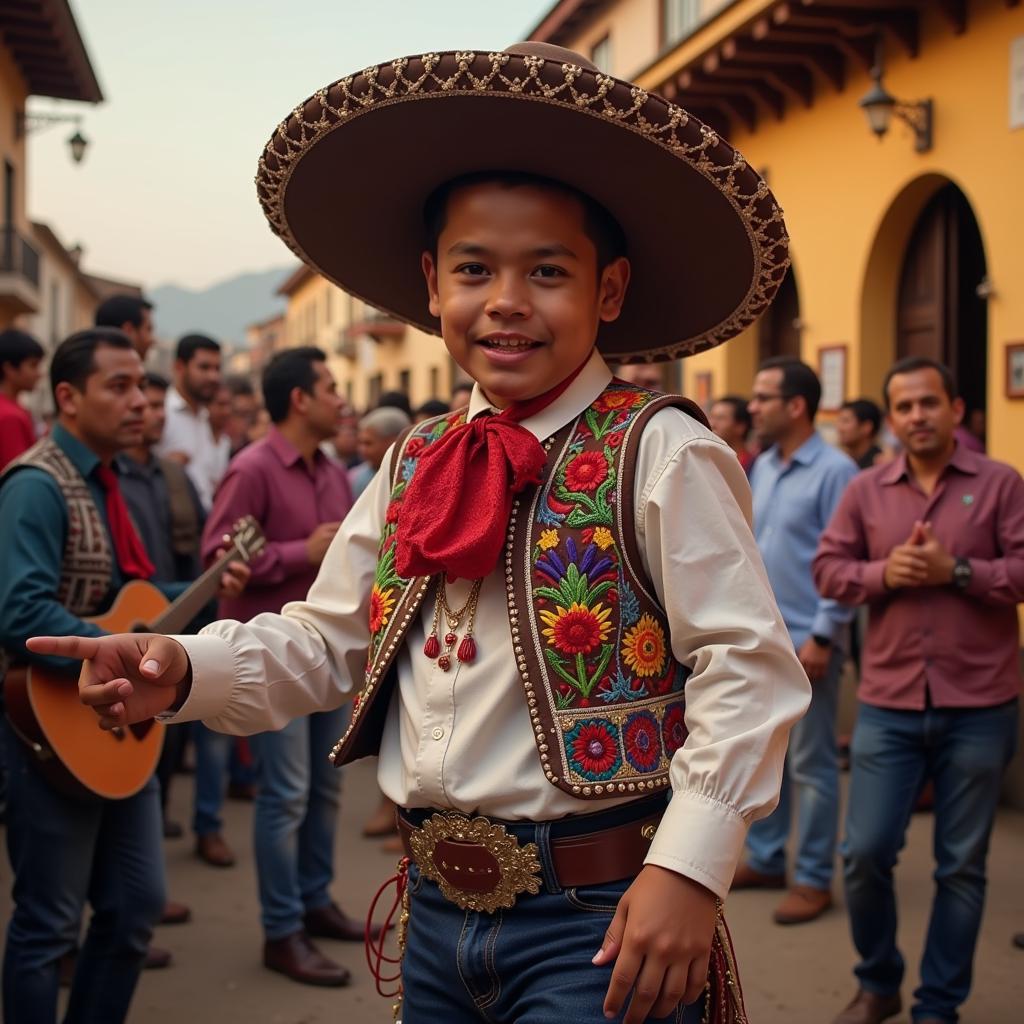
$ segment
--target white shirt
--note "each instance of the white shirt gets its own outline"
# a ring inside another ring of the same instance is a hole
[[[176,451],[190,456],[185,468],[196,489],[205,511],[210,512],[215,490],[226,470],[230,456],[230,440],[226,435],[219,440],[215,440],[209,424],[208,410],[203,406],[195,413],[179,392],[171,386],[167,393],[165,402],[166,420],[163,436],[156,453],[163,456]]]
[[[634,495],[639,548],[669,622],[673,653],[692,673],[685,684],[688,739],[673,757],[670,772],[673,795],[645,861],[688,875],[723,898],[729,888],[750,822],[770,812],[777,802],[789,729],[809,704],[810,689],[773,598],[750,527],[751,499],[744,472],[727,444],[675,408],[656,413],[642,434]],[[379,785],[386,795],[402,806],[449,808],[507,819],[549,820],[575,813],[590,813],[626,800],[581,801],[550,784],[543,773],[513,652],[503,573],[496,571],[482,582],[475,631],[477,659],[444,672],[421,652],[431,624],[433,604],[429,594],[397,657],[398,686],[387,715],[379,761]],[[282,613],[257,615],[250,623],[222,622],[206,627],[198,637],[179,637],[193,665],[192,693],[174,720],[202,719],[214,729],[237,734],[280,728],[293,717],[338,706],[361,688],[369,639],[368,616],[378,545],[390,494],[390,474],[378,473],[340,528],[306,601],[287,604]],[[596,353],[559,400],[522,425],[544,440],[587,408],[611,379],[610,371]],[[467,580],[449,587],[449,603],[460,607],[468,592]],[[490,407],[477,387],[468,406],[471,417]]]

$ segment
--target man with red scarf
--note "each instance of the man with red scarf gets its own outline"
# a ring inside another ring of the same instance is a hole
[[[0,485],[0,642],[9,665],[37,662],[57,669],[78,670],[68,659],[37,658],[25,649],[25,639],[42,630],[58,634],[100,636],[104,630],[83,619],[103,612],[126,580],[152,578],[154,568],[133,526],[119,486],[114,455],[141,442],[144,406],[142,363],[126,335],[114,328],[95,328],[72,335],[56,349],[49,372],[58,417],[52,432],[7,468]],[[94,912],[79,952],[69,999],[68,1018],[123,1022],[147,951],[149,936],[165,907],[159,793],[155,777],[136,795],[119,801],[68,797],[42,777],[28,748],[5,718],[0,722],[9,771],[7,850],[14,877],[14,912],[8,926],[3,972],[3,1019],[14,1024],[56,1020],[59,961],[77,947],[86,900]],[[227,593],[238,592],[249,570],[234,566],[222,583]],[[170,599],[185,585],[158,584]]]

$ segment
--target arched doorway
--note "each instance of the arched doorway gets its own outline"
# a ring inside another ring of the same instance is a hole
[[[979,228],[966,196],[954,184],[946,184],[933,195],[917,218],[904,254],[897,302],[896,357],[925,356],[943,362],[952,369],[969,412],[986,409],[987,303],[984,294],[977,294],[986,274],[985,253]]]
[[[801,357],[801,344],[798,290],[792,265],[788,271],[771,305],[758,324],[758,352],[759,362],[777,356]]]

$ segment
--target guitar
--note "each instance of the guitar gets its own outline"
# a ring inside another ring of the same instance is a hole
[[[79,701],[78,687],[67,676],[39,666],[11,668],[3,685],[7,716],[15,732],[35,755],[40,770],[55,787],[72,796],[94,795],[108,799],[122,799],[137,793],[154,773],[161,752],[165,726],[154,720],[111,731],[100,729],[94,712]],[[237,521],[224,554],[172,603],[152,584],[141,580],[130,580],[118,593],[110,609],[102,616],[86,619],[110,633],[137,632],[180,633],[219,589],[221,577],[229,561],[249,561],[265,547],[265,537],[252,516]]]

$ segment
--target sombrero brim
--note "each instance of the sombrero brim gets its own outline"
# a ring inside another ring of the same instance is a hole
[[[530,55],[454,52],[402,58],[341,80],[319,91],[281,124],[264,149],[257,176],[258,196],[271,226],[300,259],[346,291],[427,332],[439,334],[439,322],[430,315],[419,261],[426,242],[422,216],[425,199],[443,182],[478,170],[529,172],[565,182],[603,204],[624,228],[634,274],[621,318],[601,327],[598,346],[609,359],[622,362],[683,357],[720,344],[744,329],[768,307],[788,268],[788,242],[781,210],[762,178],[717,134],[681,108],[628,83],[574,65]]]

